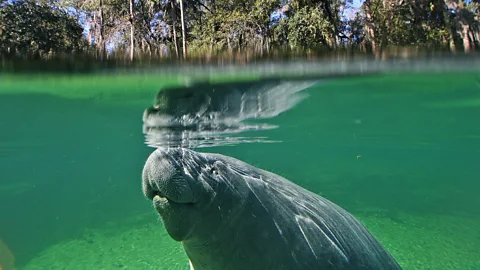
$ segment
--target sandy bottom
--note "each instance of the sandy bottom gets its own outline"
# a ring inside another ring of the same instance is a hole
[[[80,239],[73,239],[53,245],[39,254],[20,270],[61,269],[71,270],[80,269],[122,269],[126,270],[139,269],[166,269],[173,270],[182,269],[189,270],[188,260],[180,244],[170,239],[160,222],[150,223],[134,228],[114,231],[108,230],[86,230],[84,236]],[[396,214],[394,218],[383,215],[371,216],[357,216],[394,256],[404,269],[480,269],[480,231],[478,227],[480,221],[468,218],[432,215],[420,217],[403,214]]]

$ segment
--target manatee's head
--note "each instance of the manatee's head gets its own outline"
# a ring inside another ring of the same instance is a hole
[[[152,201],[156,210],[160,215],[168,233],[175,241],[199,240],[208,238],[217,228],[221,228],[223,222],[228,222],[229,217],[234,215],[242,206],[247,196],[249,190],[240,174],[235,173],[228,161],[221,155],[201,153],[182,148],[175,148],[165,149],[159,148],[153,152],[147,160],[142,173],[143,185],[143,191],[146,197]]]
[[[193,114],[203,113],[209,107],[210,98],[204,91],[200,91],[195,87],[186,87],[182,88],[177,88],[167,89],[159,91],[156,97],[154,106],[152,111],[156,112],[158,114],[166,114],[175,117],[179,117],[184,115]]]

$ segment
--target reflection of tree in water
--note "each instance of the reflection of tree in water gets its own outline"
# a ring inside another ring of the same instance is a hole
[[[312,85],[315,81],[294,81],[266,80],[255,82],[214,84],[200,83],[185,87],[165,89],[158,92],[154,106],[146,109],[143,118],[144,123],[143,128],[147,144],[154,147],[163,146],[201,147],[248,142],[269,141],[261,137],[241,137],[232,135],[247,131],[272,129],[277,127],[268,123],[246,122],[247,120],[272,118],[290,109],[300,102],[306,95],[300,92]]]

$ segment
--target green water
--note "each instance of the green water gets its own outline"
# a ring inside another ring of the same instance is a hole
[[[278,129],[247,133],[242,136],[265,136],[280,143],[258,143],[200,149],[204,151],[226,154],[281,175],[329,199],[348,210],[363,222],[405,269],[480,269],[480,177],[480,74],[473,72],[451,72],[447,73],[405,73],[325,80],[306,90],[309,97],[292,109],[266,122],[277,125]],[[179,244],[169,238],[150,203],[141,192],[141,172],[144,162],[153,149],[145,146],[142,131],[142,112],[151,104],[159,87],[178,83],[177,77],[129,75],[80,76],[66,75],[30,77],[24,75],[0,77],[0,237],[15,254],[17,269],[188,269],[188,262]]]

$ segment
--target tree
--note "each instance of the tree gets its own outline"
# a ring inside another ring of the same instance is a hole
[[[457,43],[463,43],[464,50],[468,52],[478,46],[479,25],[478,18],[478,10],[475,3],[467,4],[462,0],[437,0],[415,1],[393,0],[366,0],[362,6],[363,20],[365,27],[365,42],[371,45],[374,52],[380,51],[388,46],[409,46],[432,47],[449,47],[451,51],[455,51],[457,47]]]
[[[133,0],[129,0],[129,4],[130,16],[129,20],[130,22],[130,31],[131,29],[130,36],[130,61],[133,61],[134,59],[134,2]]]
[[[175,52],[178,59],[179,56],[179,51],[177,39],[176,29],[176,13],[175,4],[175,0],[170,0],[171,6],[172,27],[174,42]]]
[[[82,34],[83,30],[77,21],[63,10],[30,0],[21,0],[5,3],[0,10],[0,20],[2,23],[2,28],[0,32],[0,52],[2,56],[18,56],[25,57],[44,58],[57,53],[70,52],[83,49],[86,45]]]
[[[470,1],[471,2],[467,4],[464,0],[446,0],[446,7],[448,8],[449,12],[454,19],[453,21],[455,22],[458,34],[461,37],[464,50],[467,52],[469,52],[476,49],[474,48],[479,45],[480,28],[480,24],[479,20],[480,12],[478,3]]]
[[[276,29],[277,40],[280,44],[288,42],[290,49],[295,50],[317,49],[321,47],[326,48],[334,48],[337,40],[333,37],[332,39],[333,26],[329,22],[319,7],[309,6],[298,7],[294,8],[289,8],[287,14],[288,17],[280,21]]]
[[[99,0],[99,14],[100,18],[99,27],[100,32],[99,39],[100,54],[100,58],[102,62],[104,61],[106,53],[106,45],[104,33],[104,17],[103,0]]]
[[[180,4],[181,18],[182,34],[183,50],[183,57],[185,60],[187,56],[186,39],[187,39],[186,34],[185,26],[184,13],[183,0],[179,0]]]
[[[95,54],[102,61],[108,56],[132,61],[137,58],[180,57],[182,45],[182,59],[226,54],[230,58],[239,56],[244,59],[254,56],[279,52],[300,54],[321,51],[333,51],[345,48],[360,48],[365,52],[373,52],[377,55],[396,46],[406,47],[447,48],[453,51],[463,46],[465,51],[473,51],[480,46],[479,0],[364,0],[358,12],[345,15],[354,0],[216,0],[72,0],[0,0],[2,20],[9,22],[0,25],[0,35],[3,39],[0,47],[2,55],[12,52],[17,55],[36,51],[37,55],[44,55],[48,52],[67,51],[74,47],[90,53],[92,47]],[[81,45],[82,35],[79,20],[89,28],[87,41],[90,46]],[[49,26],[41,31],[32,25],[43,25],[44,21]],[[34,16],[25,16],[27,6]],[[25,39],[35,40],[26,45]],[[24,35],[23,32],[34,33]]]

